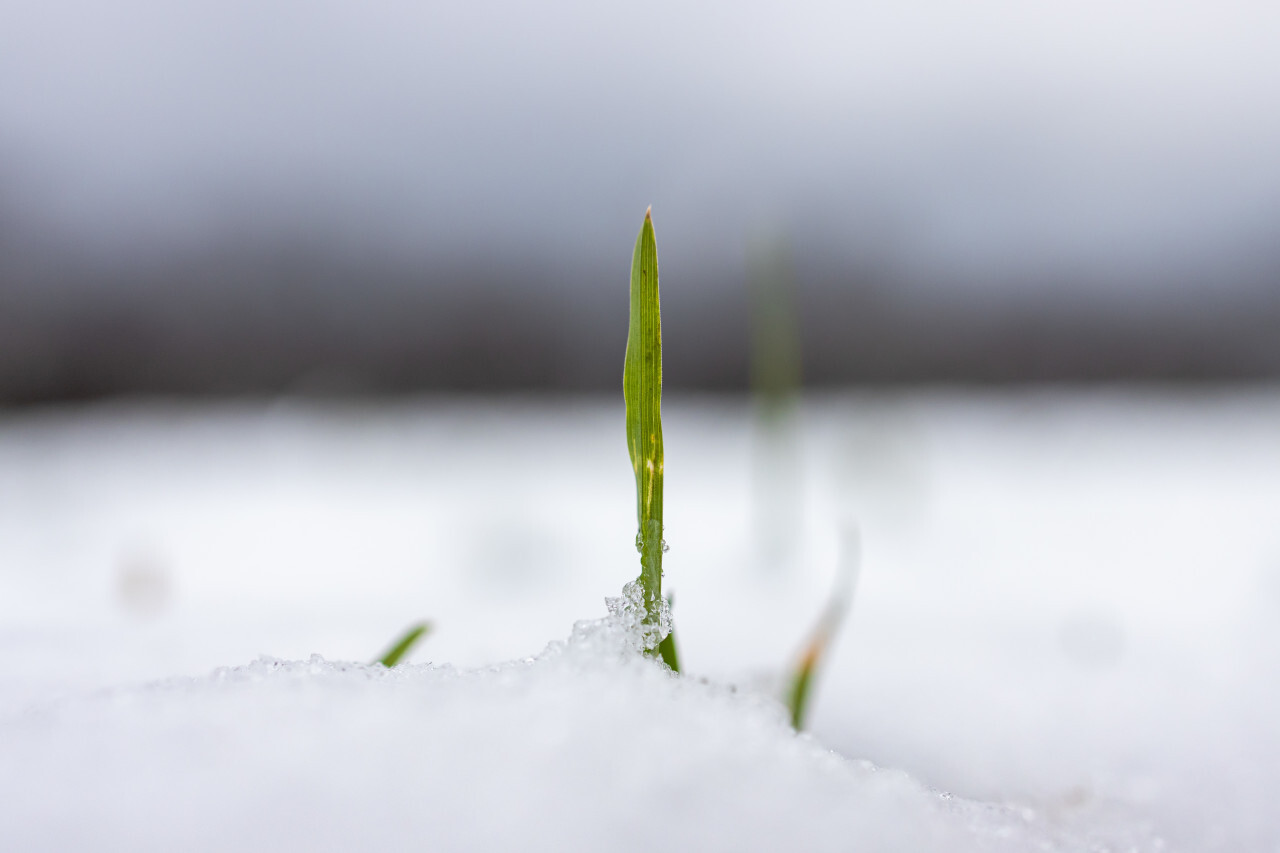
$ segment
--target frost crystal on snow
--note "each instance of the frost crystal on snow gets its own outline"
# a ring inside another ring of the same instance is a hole
[[[643,589],[637,580],[625,585],[620,596],[604,599],[610,615],[598,620],[585,620],[575,623],[569,644],[572,648],[611,650],[628,654],[636,654],[655,648],[671,631],[672,623],[669,605],[664,601],[659,602],[658,619],[656,623],[647,618]]]

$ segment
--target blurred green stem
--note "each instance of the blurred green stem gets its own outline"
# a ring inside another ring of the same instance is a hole
[[[407,655],[420,639],[431,631],[431,623],[425,621],[415,624],[405,631],[377,661],[388,668],[393,667]]]

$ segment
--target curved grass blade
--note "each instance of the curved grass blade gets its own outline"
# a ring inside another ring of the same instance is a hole
[[[641,555],[641,581],[648,621],[658,622],[661,603],[663,532],[663,444],[661,419],[662,367],[661,323],[656,245],[650,208],[647,212],[634,248],[630,286],[630,322],[623,376],[628,448],[636,480],[638,533],[636,543]]]
[[[797,731],[803,730],[813,688],[817,668],[834,638],[838,633],[850,608],[860,569],[860,543],[856,527],[845,530],[842,545],[842,556],[836,581],[825,608],[809,637],[793,670],[784,700],[790,712],[793,726]]]
[[[420,639],[430,632],[432,627],[431,623],[423,621],[415,624],[405,631],[389,649],[376,661],[389,668],[393,667],[404,658]]]

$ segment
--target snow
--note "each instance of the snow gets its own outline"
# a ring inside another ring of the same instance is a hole
[[[763,566],[751,557],[776,499],[753,487],[756,443],[748,408],[715,400],[672,400],[667,407],[667,574],[686,677],[628,654],[610,623],[587,623],[549,647],[636,575],[631,487],[619,402],[419,401],[379,405],[102,406],[8,415],[0,424],[0,822],[6,849],[251,850],[474,849],[1275,850],[1278,842],[1280,655],[1280,393],[1266,388],[1179,395],[1137,391],[842,396],[812,401],[797,424],[799,526],[789,561]],[[768,690],[824,604],[848,523],[856,523],[864,549],[852,616],[819,677],[811,735],[794,736]],[[391,671],[362,664],[418,618],[436,625],[410,665]]]
[[[568,644],[554,644],[541,657],[471,672],[430,664],[389,670],[378,665],[263,660],[201,678],[175,680],[52,704],[9,722],[0,738],[7,841],[19,849],[238,850],[845,850],[852,844],[862,851],[1096,850],[1098,838],[1072,837],[1029,810],[983,806],[938,795],[903,774],[836,757],[810,739],[794,736],[776,702],[693,679],[682,679],[636,654],[638,631],[604,620],[578,626]],[[1159,843],[1132,831],[1104,850],[1157,850]]]

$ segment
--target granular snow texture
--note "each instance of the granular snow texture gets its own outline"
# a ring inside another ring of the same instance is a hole
[[[0,413],[0,850],[47,849],[241,849],[294,837],[306,849],[409,845],[524,848],[592,834],[608,849],[651,842],[662,810],[666,834],[748,847],[875,849],[873,827],[942,835],[949,850],[972,844],[1146,846],[1148,829],[1173,851],[1277,853],[1280,835],[1280,389],[1266,387],[1170,392],[1117,387],[1108,390],[852,394],[807,401],[772,460],[748,405],[673,397],[665,406],[667,576],[684,664],[695,680],[672,682],[644,667],[553,657],[491,673],[482,666],[532,655],[636,576],[634,487],[618,401],[409,400],[371,403],[120,404]],[[861,534],[861,569],[851,616],[821,670],[810,716],[814,741],[794,740],[771,702],[700,684],[695,678],[770,693],[824,604],[851,523]],[[261,663],[219,682],[202,677],[217,667],[259,658],[370,660],[405,626],[427,618],[435,628],[411,659],[452,662],[454,670],[274,672]],[[824,755],[820,748],[905,771],[926,789]],[[959,800],[1015,804],[992,811],[953,806]],[[986,827],[987,837],[956,831],[967,822]],[[137,688],[176,675],[198,680]]]
[[[977,804],[928,790],[905,774],[843,759],[789,729],[782,708],[771,699],[675,674],[641,656],[613,618],[579,625],[568,643],[555,643],[539,657],[470,672],[433,664],[406,667],[265,659],[193,679],[180,679],[57,701],[0,722],[0,815],[6,849],[28,851],[466,851],[471,850],[750,851],[1137,851],[1162,849],[1159,841],[1137,828],[1080,835],[1026,809]]]

